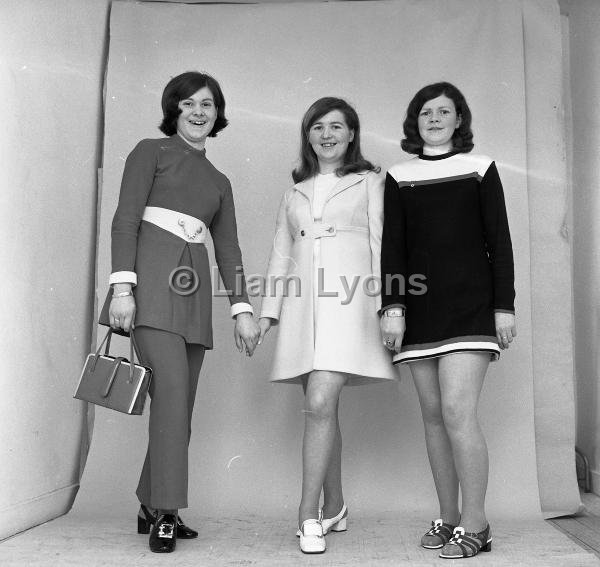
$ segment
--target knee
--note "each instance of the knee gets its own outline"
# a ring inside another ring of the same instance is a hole
[[[306,416],[314,419],[325,420],[335,417],[336,405],[336,400],[330,400],[327,396],[320,392],[314,392],[306,396],[304,409]]]
[[[423,421],[426,426],[442,426],[444,422],[441,405],[439,402],[440,401],[433,400],[429,401],[423,401],[421,404],[421,410]]]
[[[466,407],[458,401],[455,402],[445,403],[442,410],[443,421],[450,435],[453,432],[459,432],[472,429],[477,420],[475,409]]]

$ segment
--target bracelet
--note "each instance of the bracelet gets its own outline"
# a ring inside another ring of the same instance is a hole
[[[133,296],[133,295],[132,291],[124,291],[126,292],[114,293],[113,294],[112,298],[119,298],[129,296]]]
[[[389,317],[404,317],[405,315],[405,308],[403,307],[397,307],[395,308],[389,309],[384,312],[384,316]]]

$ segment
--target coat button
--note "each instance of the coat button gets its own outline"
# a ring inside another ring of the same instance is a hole
[[[305,231],[303,230],[301,230],[300,233],[301,236],[305,236]]]

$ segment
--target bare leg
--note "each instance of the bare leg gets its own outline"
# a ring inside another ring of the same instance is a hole
[[[485,496],[488,479],[488,456],[487,447],[477,417],[477,406],[484,379],[489,363],[489,353],[458,353],[442,357],[439,362],[439,380],[442,402],[443,419],[452,447],[457,475],[460,483],[462,498],[462,507],[461,524],[467,532],[480,532],[487,526],[485,511]]]
[[[344,503],[342,487],[341,470],[342,437],[339,422],[339,402],[335,411],[336,426],[336,433],[323,486],[324,501],[323,506],[323,518],[334,518],[340,511]]]
[[[305,390],[305,427],[303,447],[303,468],[302,497],[299,510],[299,526],[308,518],[318,518],[319,501],[335,442],[337,431],[337,411],[339,396],[347,378],[343,374],[324,371],[312,371],[308,377]]]
[[[440,507],[440,518],[446,523],[458,525],[460,514],[458,506],[458,491],[459,483],[450,441],[442,416],[442,404],[438,371],[439,359],[432,359],[409,363],[419,398],[425,431],[426,446]]]

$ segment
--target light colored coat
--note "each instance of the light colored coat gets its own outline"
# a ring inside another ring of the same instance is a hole
[[[383,346],[379,328],[380,288],[380,256],[383,213],[383,181],[373,172],[347,174],[339,180],[325,199],[321,221],[314,221],[312,211],[314,178],[300,182],[285,192],[280,205],[273,244],[267,271],[261,317],[269,317],[279,323],[271,380],[278,381],[299,382],[301,376],[314,370],[327,370],[350,374],[349,385],[398,378],[391,362],[391,353]],[[348,301],[353,286],[356,286],[353,297]]]

